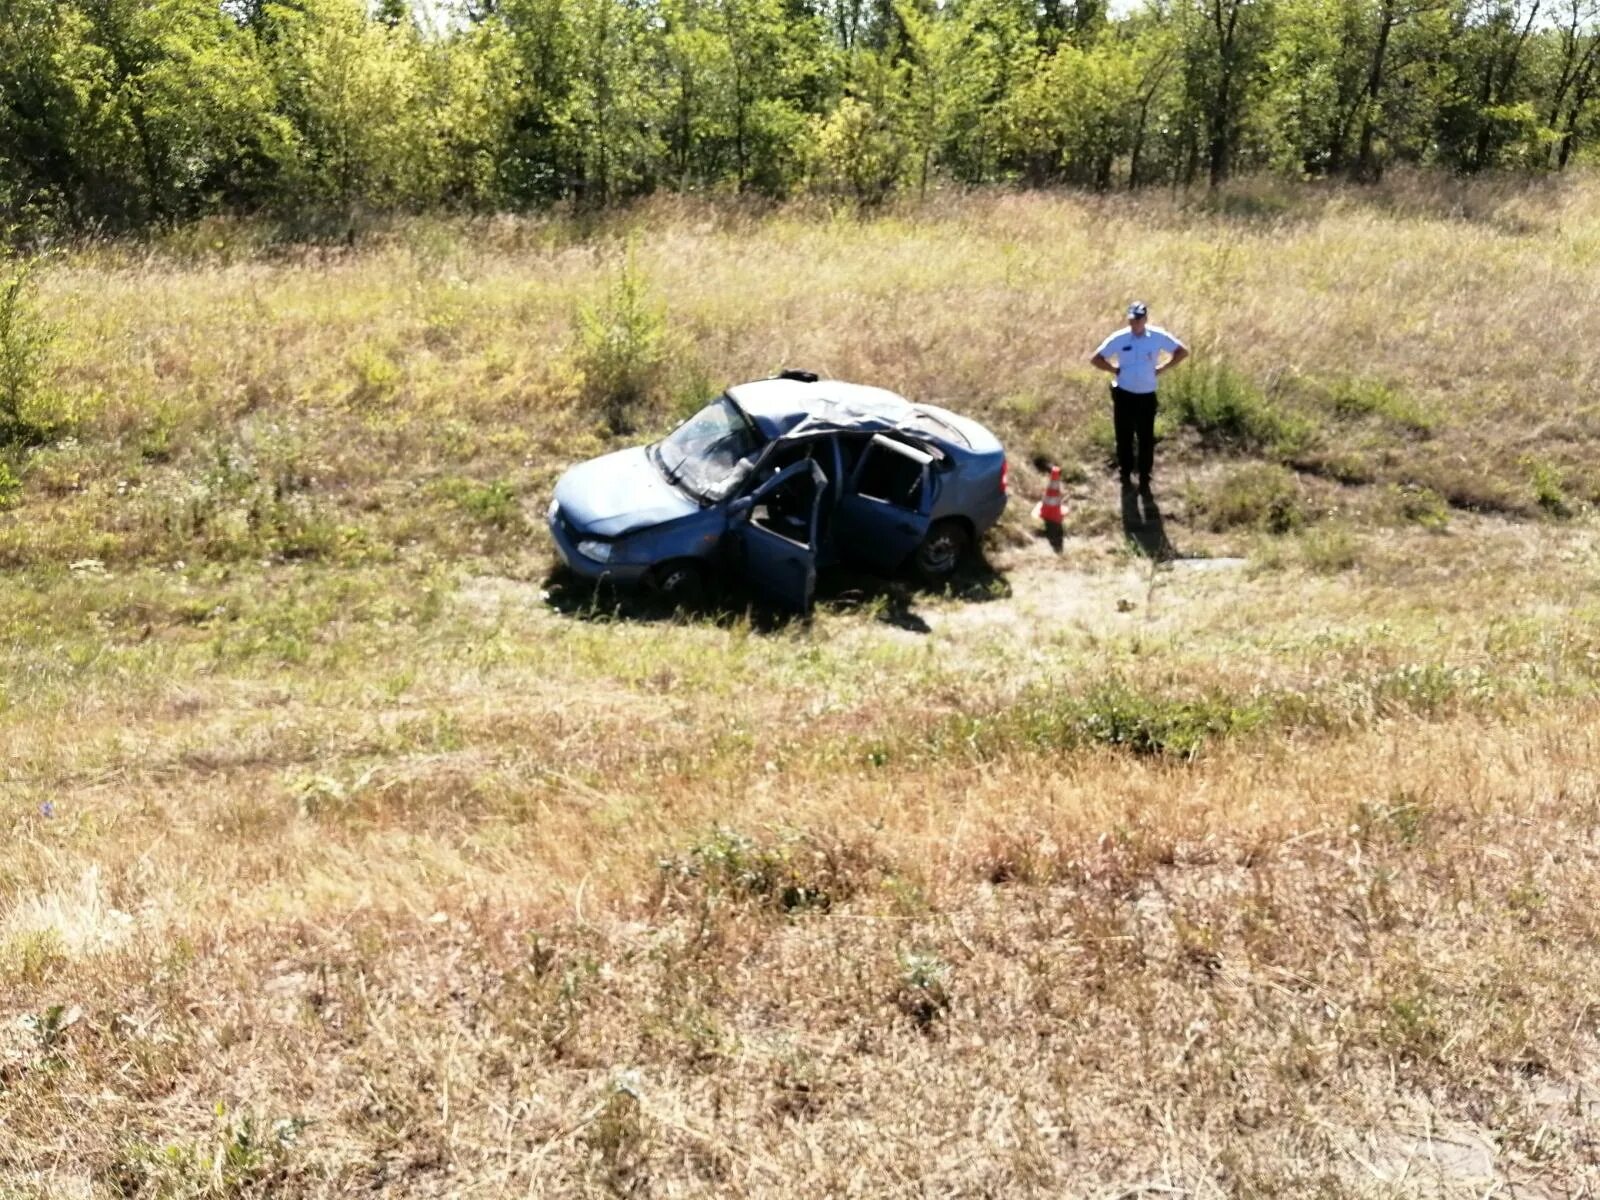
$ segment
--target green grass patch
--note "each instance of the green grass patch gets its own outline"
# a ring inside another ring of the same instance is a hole
[[[1398,522],[1415,524],[1434,532],[1442,532],[1448,527],[1450,516],[1450,507],[1445,498],[1432,488],[1419,484],[1399,484],[1389,487],[1386,500],[1387,506]]]
[[[1212,741],[1241,735],[1258,727],[1269,716],[1270,708],[1254,698],[1241,699],[1217,691],[1190,697],[1167,697],[1141,692],[1119,679],[1099,686],[1082,695],[1055,702],[1021,704],[991,715],[959,718],[933,736],[936,743],[962,742],[985,755],[1011,746],[1058,749],[1104,746],[1142,756],[1167,756],[1192,760]]]
[[[483,483],[463,479],[453,478],[440,481],[437,487],[438,491],[476,524],[501,531],[513,531],[525,528],[526,524],[516,489],[504,479]]]
[[[1193,520],[1214,532],[1242,529],[1251,529],[1273,534],[1285,534],[1305,526],[1311,520],[1299,481],[1292,472],[1273,464],[1251,464],[1236,469],[1209,483],[1190,486],[1187,499]]]
[[[1414,398],[1385,382],[1364,378],[1345,378],[1328,381],[1312,381],[1311,390],[1339,419],[1346,421],[1375,419],[1399,432],[1420,437],[1429,437],[1435,432],[1438,423],[1435,415]]]
[[[660,862],[660,881],[664,898],[680,902],[693,897],[703,901],[721,897],[793,914],[808,911],[824,911],[859,891],[865,879],[883,874],[859,848],[841,845],[820,837],[793,832],[763,841],[732,829],[715,828],[680,855]]]
[[[1273,402],[1247,375],[1223,362],[1185,367],[1170,374],[1162,389],[1162,404],[1172,422],[1194,429],[1204,446],[1279,458],[1291,457],[1307,450],[1315,439],[1316,428],[1306,418]]]

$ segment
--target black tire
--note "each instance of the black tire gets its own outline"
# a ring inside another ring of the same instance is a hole
[[[939,522],[931,527],[913,555],[913,564],[917,574],[924,583],[936,585],[944,583],[953,576],[970,549],[971,535],[966,525],[958,520],[948,519]]]
[[[694,611],[702,606],[707,598],[708,584],[705,569],[697,562],[685,559],[664,563],[653,570],[651,578],[652,589],[660,598],[675,609]]]

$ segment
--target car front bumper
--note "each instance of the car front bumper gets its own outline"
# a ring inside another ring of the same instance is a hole
[[[623,563],[601,562],[589,558],[578,551],[577,544],[580,539],[576,530],[571,527],[557,504],[552,503],[548,513],[547,524],[558,554],[567,568],[580,577],[595,582],[605,581],[626,586],[642,584],[649,570],[648,565]]]

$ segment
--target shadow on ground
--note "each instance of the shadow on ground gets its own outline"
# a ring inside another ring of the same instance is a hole
[[[1122,485],[1120,497],[1122,528],[1125,535],[1142,554],[1158,563],[1165,563],[1182,557],[1170,540],[1160,507],[1152,493],[1141,493],[1131,485]]]
[[[557,613],[577,620],[602,622],[622,620],[645,623],[680,619],[686,616],[720,625],[747,620],[758,632],[773,632],[804,623],[809,619],[767,607],[744,587],[722,580],[715,594],[688,614],[647,590],[617,587],[607,583],[593,584],[558,566],[544,580],[544,600]],[[937,596],[971,604],[1009,598],[1013,591],[1005,576],[980,557],[965,563],[947,583],[933,589],[907,576],[887,577],[841,566],[824,569],[818,575],[814,606],[831,612],[872,614],[883,623],[911,632],[928,633],[931,627],[917,611],[918,603]]]

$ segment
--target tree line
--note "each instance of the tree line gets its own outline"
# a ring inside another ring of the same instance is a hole
[[[658,190],[841,195],[866,205],[940,181],[1124,188],[1218,183],[1245,170],[1375,181],[1394,163],[1434,164],[1456,171],[1564,169],[1591,144],[1600,112],[1600,0],[1150,0],[1113,12],[1104,0],[458,0],[416,7],[398,0],[0,0],[0,222],[25,229],[125,231],[218,213],[268,213],[305,222],[349,222],[359,214],[431,209],[486,211],[563,202],[595,208]]]

